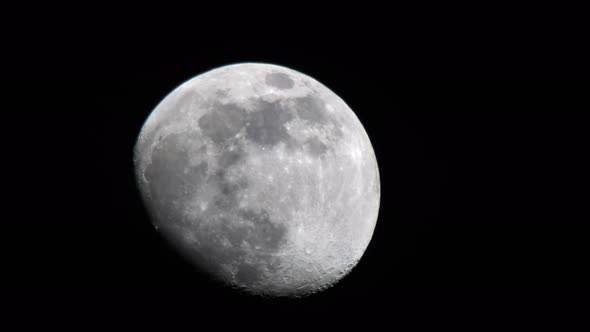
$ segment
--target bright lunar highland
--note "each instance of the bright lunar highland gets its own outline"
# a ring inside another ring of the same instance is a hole
[[[167,95],[149,116],[139,134],[134,153],[136,176],[141,195],[155,227],[194,265],[217,280],[249,293],[270,296],[305,296],[329,287],[345,276],[358,262],[372,238],[378,215],[380,196],[380,183],[377,162],[370,140],[358,118],[342,99],[315,79],[285,67],[256,63],[243,63],[217,68],[188,80]]]

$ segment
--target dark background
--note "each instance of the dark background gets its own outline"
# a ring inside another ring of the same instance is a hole
[[[274,329],[359,328],[421,326],[441,327],[448,322],[478,329],[492,325],[525,328],[532,323],[564,325],[588,313],[589,243],[587,164],[587,81],[573,81],[587,76],[575,37],[540,28],[501,32],[492,28],[427,28],[417,25],[400,30],[384,21],[378,29],[349,34],[335,25],[318,33],[268,34],[263,38],[237,33],[242,26],[204,30],[209,38],[164,33],[158,28],[112,27],[109,20],[98,20],[79,33],[77,24],[41,26],[11,35],[1,83],[7,99],[3,122],[5,175],[6,217],[2,220],[2,299],[7,309],[0,314],[21,323],[45,326],[64,324],[85,330],[94,327],[182,326],[197,329],[269,328]],[[131,151],[144,120],[165,95],[188,78],[222,65],[244,61],[267,62],[286,66],[314,77],[344,99],[359,117],[372,141],[380,168],[382,191],[380,215],[371,244],[355,270],[333,288],[308,298],[292,300],[261,299],[238,295],[207,280],[168,247],[151,226],[135,186]]]

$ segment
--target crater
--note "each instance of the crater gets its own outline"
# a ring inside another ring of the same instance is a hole
[[[293,80],[287,75],[288,74],[275,72],[276,73],[267,74],[265,78],[265,82],[269,85],[275,87],[279,89],[289,89],[293,88],[294,84]]]

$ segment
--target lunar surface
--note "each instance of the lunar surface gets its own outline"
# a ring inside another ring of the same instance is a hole
[[[192,78],[171,92],[148,117],[137,140],[134,159],[138,186],[154,226],[185,256],[201,270],[223,283],[252,294],[271,296],[305,296],[329,287],[348,274],[362,256],[372,237],[378,216],[380,197],[379,172],[374,152],[368,136],[357,117],[341,98],[313,78],[287,68],[270,64],[245,63],[221,67]]]

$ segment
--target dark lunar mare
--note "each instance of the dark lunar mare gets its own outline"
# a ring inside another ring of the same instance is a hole
[[[292,140],[284,125],[294,117],[290,111],[282,107],[280,103],[271,103],[259,99],[254,101],[256,111],[247,112],[234,104],[214,104],[206,114],[202,116],[198,123],[202,133],[212,141],[220,152],[216,166],[207,181],[210,185],[218,188],[219,192],[213,199],[213,208],[203,218],[214,218],[217,229],[202,232],[205,236],[198,235],[201,245],[199,256],[208,264],[207,269],[214,271],[222,264],[236,265],[238,269],[236,279],[239,285],[249,285],[261,280],[265,268],[271,271],[276,270],[277,264],[272,254],[278,252],[285,241],[288,229],[279,223],[272,221],[269,213],[265,210],[242,209],[238,207],[238,198],[240,193],[248,188],[248,182],[246,177],[231,179],[227,177],[228,172],[244,158],[244,141],[235,137],[245,127],[245,139],[259,146],[270,147],[282,142],[288,142]],[[245,256],[253,253],[258,259],[254,264],[245,263]],[[232,245],[219,253],[219,248],[223,248],[223,237]],[[238,223],[241,219],[246,223]],[[219,236],[209,236],[214,233]]]
[[[243,127],[245,123],[245,111],[235,104],[223,104],[217,103],[212,106],[212,111],[205,114],[199,119],[198,124],[204,135],[210,138],[215,144],[222,144],[235,136]]]
[[[285,126],[286,123],[293,119],[293,115],[289,110],[284,108],[279,102],[268,102],[258,98],[255,102],[255,107],[256,111],[248,114],[246,125],[246,137],[255,143],[264,146],[272,147],[276,145],[280,142],[289,143],[294,139],[289,134]]]
[[[277,72],[272,72],[274,73],[267,74],[265,77],[265,83],[271,86],[284,90],[290,89],[294,87],[294,83],[293,81],[288,74]]]
[[[330,125],[331,131],[328,139],[337,139],[342,136],[341,124],[327,113],[324,102],[318,97],[311,95],[288,100],[268,102],[260,98],[252,98],[253,111],[248,112],[235,103],[224,104],[217,102],[210,104],[209,111],[198,120],[198,125],[203,136],[211,141],[214,150],[219,152],[215,163],[203,162],[195,166],[190,166],[190,155],[195,153],[188,144],[190,133],[176,133],[168,135],[158,142],[152,154],[152,162],[146,166],[145,172],[153,202],[151,208],[159,225],[168,230],[195,235],[196,243],[185,241],[183,245],[188,257],[193,260],[204,270],[227,282],[227,273],[222,270],[222,264],[236,267],[235,281],[239,287],[248,287],[264,280],[264,271],[277,272],[279,259],[273,254],[280,252],[287,239],[288,227],[273,220],[269,211],[238,207],[239,195],[249,187],[247,176],[228,177],[229,172],[245,158],[244,144],[248,143],[264,149],[284,144],[287,149],[303,151],[316,158],[324,157],[331,147],[314,136],[301,141],[291,136],[285,125],[296,118],[322,130]],[[181,209],[204,186],[216,192],[209,205],[209,209],[193,220],[188,220]],[[266,76],[266,83],[280,89],[290,89],[295,85],[289,76],[281,73],[271,73]],[[192,102],[190,95],[186,93],[176,105]],[[244,132],[243,138],[236,138],[239,132]],[[294,105],[293,109],[284,105]]]
[[[154,220],[161,224],[176,223],[185,219],[181,212],[181,207],[185,202],[186,198],[186,194],[193,192],[204,183],[209,165],[206,161],[195,166],[189,167],[189,152],[185,147],[185,143],[186,139],[184,134],[176,133],[171,134],[160,140],[153,153],[151,162],[146,168],[144,174],[149,184],[149,189],[152,199],[151,209],[155,216]]]
[[[324,104],[322,100],[316,97],[311,95],[307,95],[307,96],[295,98],[295,106],[297,115],[303,120],[309,121],[307,123],[314,124],[323,125],[328,123],[328,118],[326,113]]]

